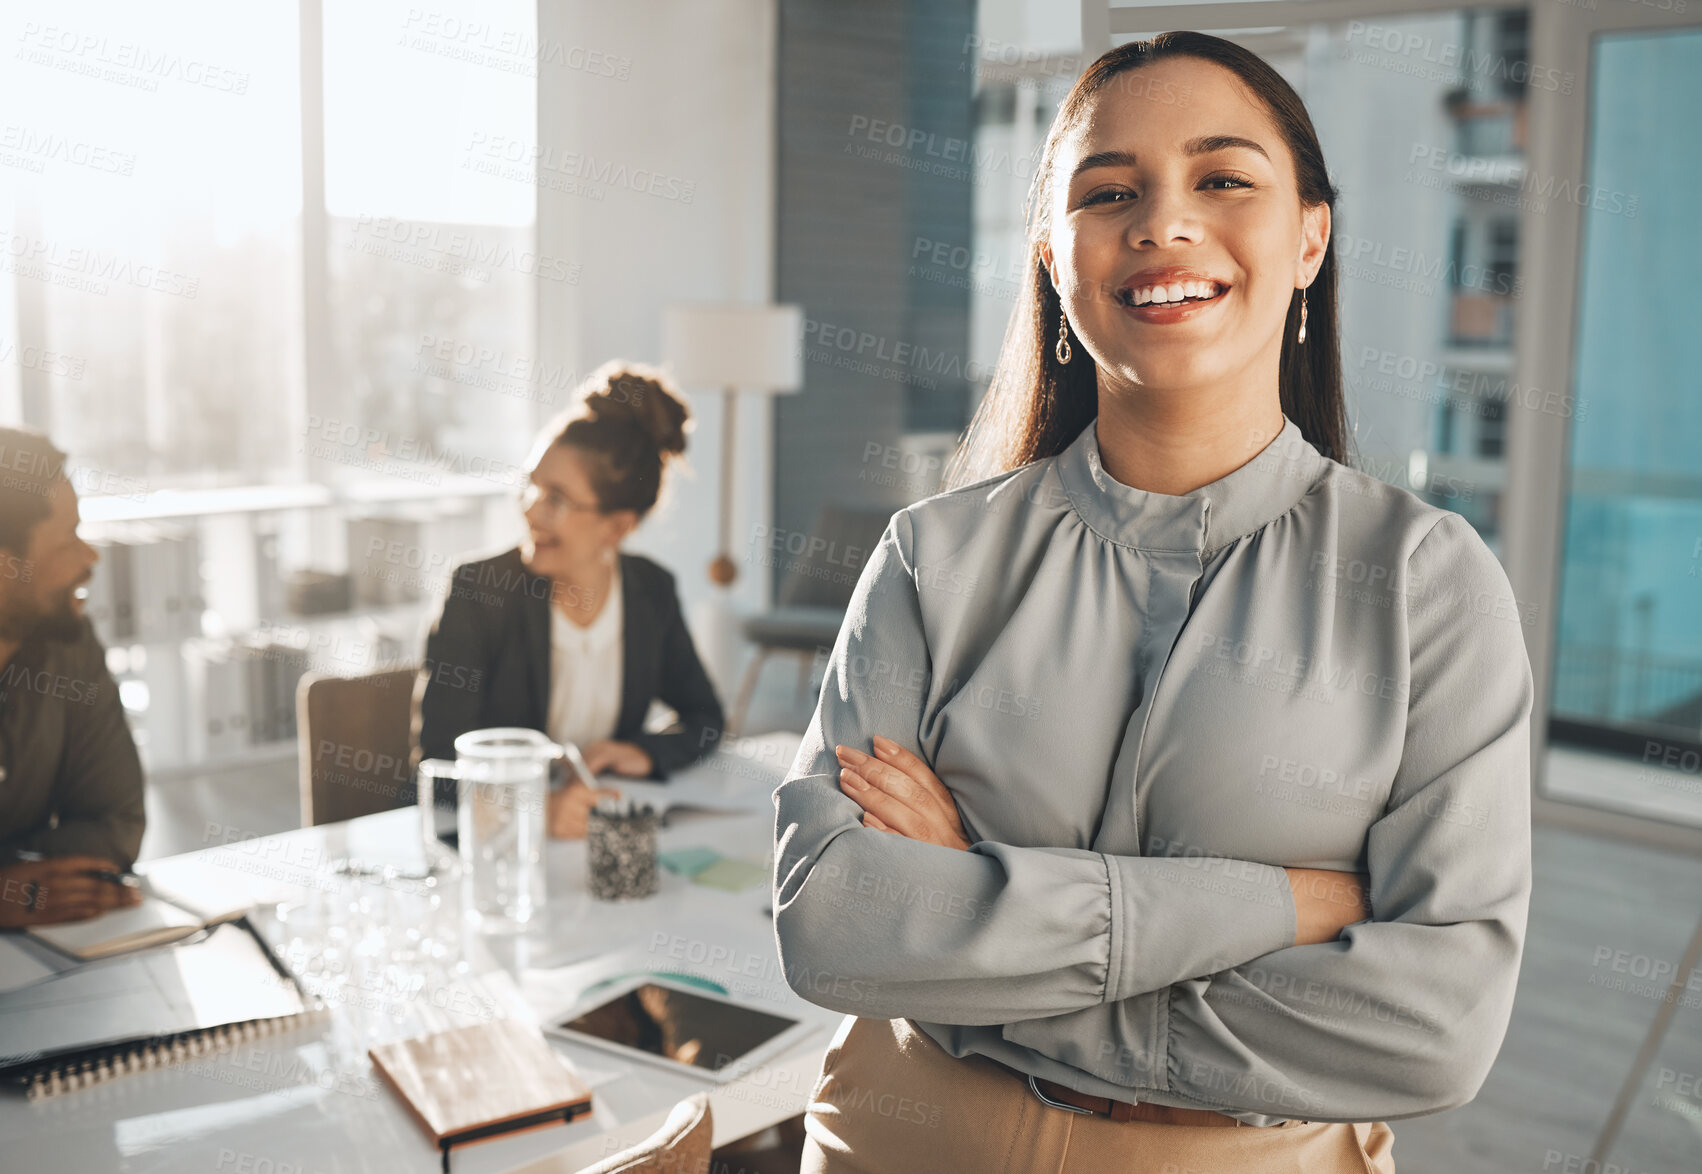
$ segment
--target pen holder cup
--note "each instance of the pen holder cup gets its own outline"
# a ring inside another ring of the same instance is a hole
[[[651,811],[627,815],[607,813],[594,808],[588,813],[587,850],[590,893],[595,899],[609,901],[631,900],[651,896],[657,891],[658,874],[657,857],[659,815]]]

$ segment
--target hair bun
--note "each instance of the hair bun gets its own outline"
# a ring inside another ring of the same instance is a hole
[[[645,364],[623,361],[612,361],[597,369],[586,382],[585,411],[595,421],[629,425],[645,433],[664,457],[684,453],[689,411],[665,373],[658,368]]]

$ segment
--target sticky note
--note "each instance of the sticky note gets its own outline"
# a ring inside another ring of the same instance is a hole
[[[692,876],[693,882],[729,892],[741,891],[759,883],[766,883],[769,879],[769,872],[764,866],[737,858],[723,857]]]
[[[698,846],[668,851],[658,853],[658,861],[669,870],[681,875],[692,878],[722,858],[720,853],[710,848]]]

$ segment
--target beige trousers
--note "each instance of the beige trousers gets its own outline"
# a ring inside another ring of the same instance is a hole
[[[941,1174],[952,1171],[999,1174],[1394,1174],[1391,1131],[1385,1123],[1288,1123],[1274,1128],[1179,1126],[1084,1115],[1042,1104],[1021,1078],[982,1056],[953,1057],[907,1019],[867,1019],[848,1016],[832,1039],[804,1119],[806,1134],[801,1174]]]

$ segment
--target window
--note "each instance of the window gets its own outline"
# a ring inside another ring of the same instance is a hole
[[[1483,458],[1499,459],[1504,455],[1506,410],[1505,401],[1489,399],[1481,402],[1482,413],[1479,423],[1476,450],[1476,455]]]
[[[1702,97],[1702,32],[1603,36],[1596,40],[1587,179],[1591,196],[1584,208],[1572,426],[1551,707],[1555,736],[1630,752],[1643,764],[1682,766],[1680,771],[1643,770],[1650,780],[1639,802],[1656,804],[1670,816],[1702,823],[1694,764],[1702,747],[1702,520],[1702,402],[1695,393],[1702,346],[1689,299],[1648,292],[1693,288],[1702,257],[1687,192],[1693,188],[1702,135],[1693,113]],[[1593,801],[1626,803],[1628,796],[1607,795]]]
[[[1494,51],[1503,59],[1510,62],[1520,62],[1528,60],[1529,18],[1527,11],[1520,9],[1497,14],[1494,21]],[[1510,70],[1496,79],[1502,96],[1516,100],[1520,97],[1523,85],[1516,74]]]
[[[1488,224],[1488,254],[1485,266],[1485,282],[1491,290],[1508,290],[1514,288],[1517,279],[1518,241],[1518,225],[1515,218],[1497,218]]]
[[[264,5],[232,20],[226,6],[204,0],[160,7],[95,2],[70,9],[44,2],[9,6],[5,34],[13,49],[0,76],[0,202],[7,243],[0,281],[0,337],[12,343],[20,361],[0,366],[0,415],[45,430],[82,465],[93,492],[287,478],[293,465],[290,409],[301,393],[299,53],[295,5]]]
[[[415,478],[457,473],[512,479],[525,455],[540,404],[565,403],[568,388],[537,382],[522,357],[534,354],[531,307],[533,280],[574,276],[564,260],[538,256],[533,247],[536,171],[535,32],[531,0],[431,8],[385,1],[325,5],[325,170],[334,392],[326,404],[361,442],[340,445],[319,429],[314,449],[327,479],[359,479],[377,467]]]
[[[513,521],[504,491],[523,482],[522,462],[537,422],[572,391],[573,377],[534,364],[532,309],[536,282],[578,275],[535,249],[537,39],[533,1],[322,4],[323,28],[303,45],[301,12],[290,2],[235,12],[206,0],[148,7],[96,1],[71,8],[39,2],[9,8],[2,30],[16,50],[0,74],[0,224],[0,418],[43,429],[71,456],[88,538],[103,549],[88,604],[150,773],[294,752],[294,686],[304,669],[350,674],[417,656],[425,603],[455,560]]]

